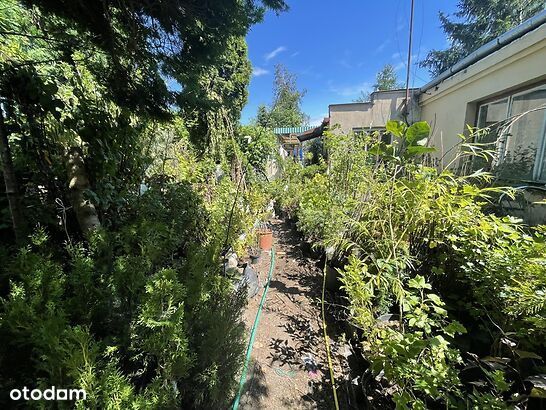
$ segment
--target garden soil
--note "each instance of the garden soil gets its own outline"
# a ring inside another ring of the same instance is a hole
[[[273,240],[276,252],[276,262],[253,348],[251,361],[239,409],[335,409],[333,401],[322,328],[320,301],[322,286],[322,270],[317,261],[304,255],[294,229],[286,222],[279,220],[272,220]],[[270,252],[262,252],[260,261],[253,267],[257,270],[261,285],[258,294],[250,300],[244,315],[244,320],[249,334],[254,321],[267,278],[270,261]],[[340,373],[339,363],[334,354],[336,373]]]

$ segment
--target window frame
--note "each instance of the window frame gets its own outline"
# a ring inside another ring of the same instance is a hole
[[[532,180],[538,182],[545,182],[546,179],[539,179],[542,173],[546,144],[545,146],[546,134],[546,108],[543,111],[543,119],[542,130],[538,137],[538,143],[539,147],[537,151],[537,155],[535,158],[535,162],[533,167]],[[541,84],[523,91],[521,91],[510,96],[508,105],[509,109],[507,118],[511,118],[513,115],[513,99],[533,92],[539,90],[545,86],[546,84]],[[507,147],[512,135],[509,134],[505,142],[505,147]],[[505,150],[503,150],[503,157],[505,153]]]
[[[482,103],[478,103],[478,111],[476,120],[477,126],[481,126],[479,125],[480,117],[480,113],[482,109],[482,107],[489,106],[502,101],[505,100],[507,101],[506,114],[505,114],[507,119],[510,112],[511,106],[511,96],[502,96],[502,97]]]
[[[495,98],[488,99],[477,103],[477,113],[475,123],[479,128],[480,114],[482,107],[491,105],[506,99],[508,100],[505,120],[513,116],[513,99],[533,92],[542,89],[546,85],[546,81],[526,88],[517,90],[499,95]],[[538,137],[539,148],[535,157],[531,179],[531,182],[538,183],[546,183],[546,176],[540,179],[545,166],[544,162],[546,157],[546,108],[543,109],[544,115],[542,130]],[[511,136],[510,132],[505,138],[497,137],[496,141],[498,157],[495,162],[497,166],[503,163],[506,155]]]

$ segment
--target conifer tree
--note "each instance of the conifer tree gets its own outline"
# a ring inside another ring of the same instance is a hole
[[[400,83],[398,77],[394,68],[391,64],[386,64],[376,75],[376,82],[373,87],[373,91],[387,91],[399,88],[402,88],[402,84]],[[371,95],[370,93],[362,90],[360,96],[354,102],[366,102],[370,101]]]
[[[421,63],[421,67],[427,67],[432,75],[438,75],[483,45],[531,17],[542,9],[545,4],[543,0],[460,0],[458,4],[458,10],[453,16],[440,12],[441,25],[450,42],[450,47],[445,50],[432,50]]]

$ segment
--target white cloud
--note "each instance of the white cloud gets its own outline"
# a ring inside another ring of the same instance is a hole
[[[265,55],[265,60],[268,61],[272,59],[282,52],[287,50],[287,48],[283,46],[280,46]]]
[[[328,113],[324,113],[320,116],[309,119],[309,125],[313,126],[317,126],[321,125],[324,118],[327,117],[328,117]]]
[[[387,39],[384,41],[375,49],[375,54],[381,53],[391,42],[391,39]]]
[[[269,74],[269,71],[260,67],[253,67],[252,75],[256,77],[257,77]]]
[[[291,56],[292,58],[297,56],[301,53],[298,51],[297,51],[291,54]]]
[[[372,88],[372,84],[369,82],[364,82],[356,84],[345,86],[338,86],[330,85],[330,90],[341,96],[346,97],[356,97],[360,95],[361,91],[370,91]]]

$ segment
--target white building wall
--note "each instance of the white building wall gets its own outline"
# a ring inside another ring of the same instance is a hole
[[[432,144],[438,148],[437,159],[445,155],[442,162],[444,166],[452,160],[456,152],[454,148],[461,140],[458,135],[466,132],[466,125],[475,126],[478,104],[484,101],[518,89],[523,88],[546,81],[546,25],[543,25],[469,67],[447,79],[435,87],[420,95],[421,119],[428,121],[433,130]]]

